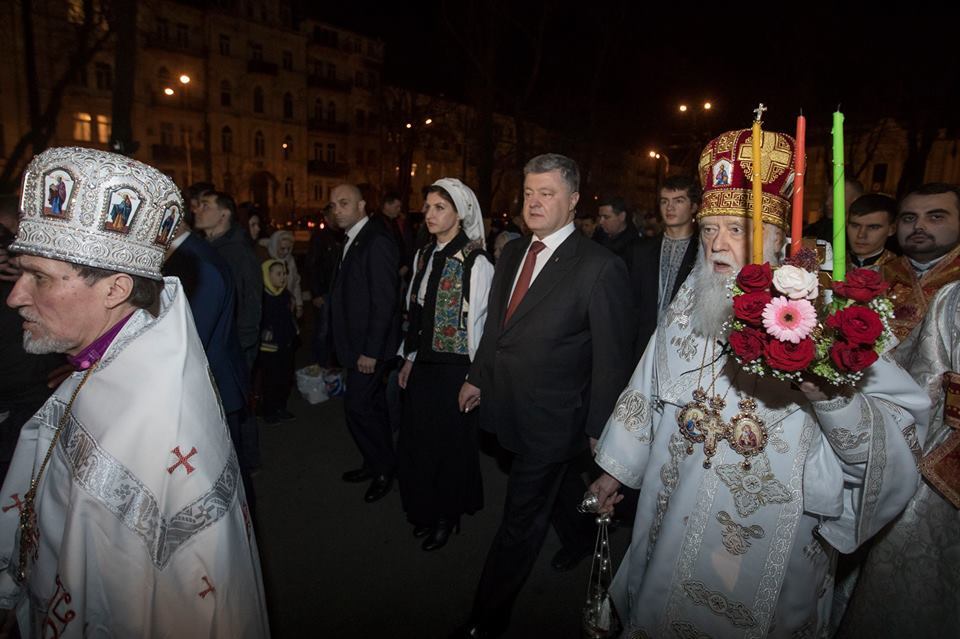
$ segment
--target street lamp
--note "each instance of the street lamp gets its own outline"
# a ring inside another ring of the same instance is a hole
[[[191,79],[188,75],[184,74],[180,74],[179,79],[180,83],[186,85],[191,81]]]
[[[426,118],[424,122],[425,125],[429,125],[433,122],[432,118]]]
[[[186,159],[187,181],[188,185],[193,183],[192,173],[191,132],[188,130],[183,132],[183,137]],[[185,87],[191,82],[190,76],[185,73],[181,73],[178,78],[178,82]],[[174,96],[176,92],[173,88],[168,86],[163,89],[163,94],[169,97]],[[184,97],[186,97],[186,90],[184,90]]]
[[[171,87],[166,87],[163,89],[163,93],[168,96],[172,96],[176,93],[175,92]]]
[[[710,110],[712,107],[712,103],[708,101],[709,102],[705,102],[703,106],[704,110]]]
[[[679,111],[682,113],[686,112],[688,109],[687,105],[685,104],[680,104],[679,107]]]

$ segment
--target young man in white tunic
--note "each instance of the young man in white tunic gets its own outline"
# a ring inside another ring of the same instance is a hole
[[[6,301],[24,317],[24,348],[29,352],[64,352],[75,369],[24,428],[0,496],[0,607],[6,629],[15,615],[23,637],[265,637],[269,635],[259,559],[235,455],[215,386],[182,288],[177,278],[162,279],[160,268],[171,233],[161,233],[162,219],[172,213],[178,223],[184,210],[180,195],[170,178],[151,167],[122,156],[90,149],[55,148],[38,155],[26,169],[21,200],[21,224],[12,250],[18,252],[23,274]],[[53,217],[43,205],[47,184],[60,177],[67,191],[59,214]],[[122,232],[109,224],[110,204],[119,198],[131,201],[130,215]]]
[[[702,249],[699,263],[660,322],[653,339],[616,406],[595,449],[596,461],[606,472],[591,486],[605,511],[616,505],[620,485],[641,489],[632,541],[611,588],[628,637],[815,637],[828,621],[836,553],[854,550],[902,510],[918,486],[916,459],[930,401],[906,372],[885,355],[869,369],[856,390],[844,394],[806,382],[799,388],[773,378],[748,375],[722,347],[731,306],[727,285],[750,257],[750,130],[725,133],[708,145],[699,162],[705,193],[698,217]],[[706,457],[703,444],[689,442],[680,432],[677,417],[698,387],[726,399],[721,419],[728,424],[741,412],[740,400],[753,398],[757,405],[751,412],[765,422],[768,438],[765,450],[748,461],[721,440],[712,458]],[[766,259],[772,263],[782,247],[792,181],[793,139],[767,131],[762,142],[761,168]]]

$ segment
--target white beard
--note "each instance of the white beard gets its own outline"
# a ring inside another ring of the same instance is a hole
[[[22,341],[24,351],[29,354],[65,353],[75,345],[71,341],[61,338],[57,338],[49,335],[44,337],[35,338],[31,332],[25,329],[23,332]],[[20,314],[23,319],[33,322],[38,322],[39,318],[32,315],[24,310],[20,310]]]
[[[732,316],[731,292],[729,286],[733,281],[733,275],[714,272],[711,264],[706,260],[701,252],[689,279],[693,292],[693,297],[696,303],[694,312],[691,314],[690,325],[693,332],[711,341],[723,336],[723,326]]]

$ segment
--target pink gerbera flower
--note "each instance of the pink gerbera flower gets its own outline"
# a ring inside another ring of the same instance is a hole
[[[817,323],[816,311],[812,304],[806,299],[793,300],[780,296],[771,300],[762,313],[763,325],[769,334],[780,341],[786,341],[796,344],[808,336]]]

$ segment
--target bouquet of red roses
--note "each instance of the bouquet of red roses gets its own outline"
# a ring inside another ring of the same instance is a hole
[[[857,269],[847,274],[846,281],[832,283],[832,290],[821,296],[816,255],[804,248],[775,270],[769,264],[744,266],[733,285],[733,314],[728,341],[734,355],[746,371],[759,375],[770,374],[778,379],[802,382],[806,376],[816,376],[838,386],[855,384],[861,378],[864,370],[874,363],[892,337],[889,322],[893,315],[892,304],[883,294],[889,286],[878,273],[868,269]]]

